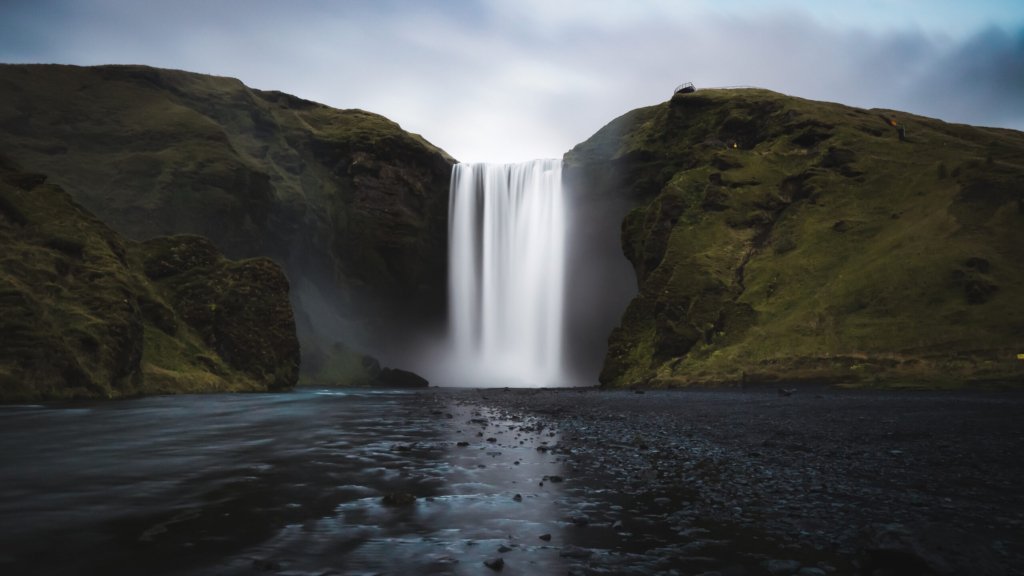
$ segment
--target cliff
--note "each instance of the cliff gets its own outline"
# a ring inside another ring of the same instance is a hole
[[[402,338],[442,322],[445,316],[447,190],[452,159],[440,150],[383,117],[359,110],[339,110],[278,92],[255,90],[234,79],[138,66],[0,65],[0,150],[29,170],[46,174],[98,218],[133,241],[174,234],[202,235],[230,258],[269,257],[283,266],[292,284],[291,296],[303,346],[303,371],[312,380],[327,381],[335,342],[353,349],[385,352],[403,348]]]
[[[583,198],[625,197],[631,207],[621,226],[621,247],[633,266],[639,289],[611,336],[600,379],[605,386],[674,386],[806,380],[871,385],[953,385],[965,382],[1024,382],[1024,308],[1020,304],[1024,283],[1024,134],[1016,131],[955,125],[890,110],[865,110],[753,90],[705,90],[675,96],[667,103],[633,111],[615,120],[566,155],[567,170]]]
[[[82,398],[111,398],[154,393],[285,390],[297,384],[299,351],[288,295],[289,285],[280,267],[267,259],[228,261],[206,241],[195,237],[160,238],[142,243],[128,242],[77,204],[59,187],[48,183],[45,176],[24,171],[0,155],[0,321],[0,402]]]

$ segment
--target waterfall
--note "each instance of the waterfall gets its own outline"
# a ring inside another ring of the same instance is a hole
[[[517,164],[459,164],[453,167],[449,207],[449,296],[450,326],[454,360],[465,383],[476,386],[516,385],[521,386],[546,386],[563,384],[564,279],[566,242],[566,209],[562,185],[560,160],[538,160]]]

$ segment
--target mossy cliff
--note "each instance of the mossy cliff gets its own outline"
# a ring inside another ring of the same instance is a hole
[[[280,390],[294,387],[298,378],[299,350],[288,295],[288,282],[280,268],[268,259],[228,261],[206,241],[195,237],[158,238],[142,243],[128,242],[73,201],[69,195],[39,174],[26,172],[0,156],[0,402],[79,398],[110,398],[153,393]]]
[[[887,110],[866,110],[793,98],[763,90],[708,90],[676,95],[664,104],[636,110],[615,120],[566,155],[567,172],[586,195],[626,197],[634,206],[621,225],[622,249],[634,268],[640,290],[611,336],[600,381],[606,386],[669,386],[797,380],[887,385],[941,385],[974,382],[1024,382],[1024,305],[1024,134],[1016,131],[962,126]]]
[[[339,110],[282,93],[251,89],[235,79],[138,66],[0,65],[0,150],[30,170],[44,173],[103,221],[132,240],[142,240],[170,234],[193,234],[206,237],[230,258],[270,257],[284,267],[292,283],[292,296],[304,350],[304,371],[312,376],[328,364],[336,340],[357,348],[381,349],[420,326],[443,321],[445,313],[447,195],[452,158],[384,117],[359,110]]]

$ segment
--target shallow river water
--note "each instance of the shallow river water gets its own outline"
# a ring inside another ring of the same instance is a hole
[[[801,576],[869,574],[921,574],[1024,575],[1024,497],[1020,491],[1024,396],[1019,393],[904,393],[803,389],[792,397],[771,390],[603,391],[588,389],[431,389],[415,391],[305,390],[282,394],[174,396],[68,405],[0,406],[0,575],[313,575],[414,574]]]
[[[518,554],[524,559],[504,565],[503,574],[565,574],[564,531],[576,502],[566,501],[560,461],[543,448],[558,443],[558,433],[523,417],[508,420],[477,405],[422,393],[394,391],[305,390],[289,394],[158,397],[87,405],[0,407],[0,539],[0,573],[9,574],[249,574],[255,571],[298,574],[431,573],[477,574],[488,570],[483,562]]]

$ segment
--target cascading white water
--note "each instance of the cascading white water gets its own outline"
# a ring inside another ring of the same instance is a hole
[[[566,210],[562,184],[560,160],[537,160],[518,164],[457,164],[453,169],[450,192],[449,217],[449,302],[451,335],[455,364],[466,383],[479,386],[513,385],[524,386],[560,385],[563,379],[564,279],[566,243]]]

